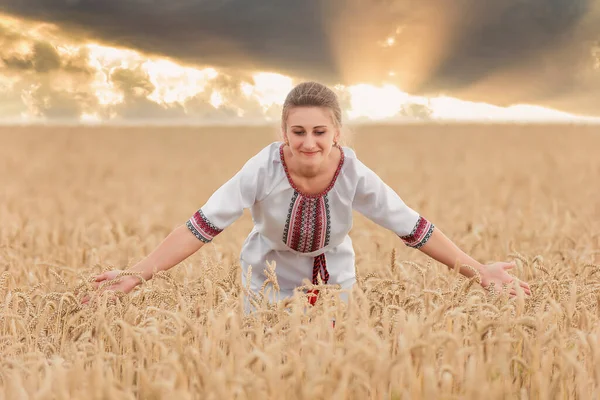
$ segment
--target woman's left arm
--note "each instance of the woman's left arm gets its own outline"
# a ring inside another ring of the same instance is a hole
[[[496,290],[502,290],[503,285],[512,285],[515,280],[527,295],[531,294],[529,285],[506,272],[514,267],[515,263],[499,262],[483,265],[464,252],[459,248],[436,227],[432,232],[428,240],[419,249],[420,251],[437,261],[445,265],[450,269],[454,268],[456,264],[460,265],[459,272],[466,277],[470,278],[479,273],[481,286],[487,289],[493,283]],[[516,295],[516,288],[511,288],[509,294]],[[472,267],[473,268],[466,267],[465,265]]]
[[[358,160],[354,160],[355,169],[357,174],[357,183],[353,201],[353,208],[374,222],[396,233],[407,246],[418,249],[433,259],[442,263],[452,269],[457,263],[461,266],[459,272],[469,278],[475,275],[475,270],[479,273],[481,286],[488,289],[493,282],[494,287],[501,291],[504,284],[511,285],[515,278],[526,294],[530,294],[530,289],[528,284],[519,280],[507,272],[516,265],[514,263],[498,262],[484,265],[475,260],[461,250],[436,227],[429,221],[407,205],[393,189],[386,184],[371,170]],[[510,294],[516,294],[516,290],[511,288]],[[462,265],[472,266],[473,270],[467,267]]]

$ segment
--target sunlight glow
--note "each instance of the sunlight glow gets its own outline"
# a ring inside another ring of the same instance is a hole
[[[245,82],[242,82],[240,86],[241,91],[247,98],[251,97],[254,90],[254,88],[252,85]]]
[[[157,103],[182,103],[199,93],[203,92],[208,82],[218,76],[217,70],[211,68],[206,68],[201,70],[189,67],[183,67],[171,61],[165,60],[149,60],[143,63],[142,68],[149,76],[152,83],[157,89],[147,98]]]
[[[430,117],[434,120],[461,121],[481,121],[485,122],[498,121],[520,121],[524,122],[545,121],[570,121],[581,120],[585,118],[539,106],[529,105],[514,105],[507,107],[502,107],[480,102],[472,102],[444,96],[430,98],[410,95],[391,84],[376,86],[365,84],[358,84],[342,89],[350,93],[350,108],[348,112],[349,119],[366,119],[374,121],[408,118],[410,117],[402,115],[404,108],[413,105],[421,106],[431,111]]]
[[[524,105],[515,105],[508,107],[502,107],[491,105],[486,103],[470,102],[448,97],[438,97],[429,99],[429,105],[433,112],[432,117],[436,119],[445,120],[490,121],[526,121],[530,122],[546,120],[550,121],[569,120],[574,120],[580,118],[571,114],[538,106]]]
[[[91,84],[92,89],[96,96],[100,105],[115,105],[123,102],[124,96],[112,83],[111,76],[114,71],[120,68],[126,69],[141,61],[140,55],[136,52],[129,50],[120,49],[94,44],[87,44],[86,47],[89,53],[89,64],[95,71],[95,78]]]
[[[80,53],[82,47],[80,46],[69,44],[59,44],[56,48],[57,52],[62,56],[69,56],[73,57]]]
[[[222,95],[217,91],[213,91],[210,98],[210,104],[215,108],[219,108],[224,102]]]
[[[101,118],[98,114],[94,113],[94,114],[83,113],[80,117],[80,122],[84,123],[85,124],[97,124],[102,122]]]
[[[142,56],[137,52],[132,50],[116,48],[94,44],[88,44],[84,46],[89,50],[90,65],[95,66],[101,69],[108,68],[129,68],[136,64],[140,63],[142,60]]]
[[[411,98],[408,94],[402,91],[394,85],[389,84],[378,87],[366,84],[357,84],[359,85],[350,86],[346,89],[350,94],[350,108],[348,112],[349,119],[366,118],[374,120],[381,120],[396,116],[401,110],[402,106],[408,103]]]
[[[385,48],[394,46],[396,44],[397,38],[402,32],[403,31],[403,27],[399,26],[401,27],[397,27],[394,33],[382,41],[379,41],[377,44],[380,46]]]
[[[149,101],[162,105],[179,104],[187,114],[186,102],[201,93],[207,93],[198,99],[217,109],[226,106],[235,112],[237,116],[268,121],[278,117],[278,111],[289,92],[297,82],[292,77],[272,72],[255,72],[249,81],[241,81],[235,89],[228,85],[237,80],[213,68],[198,68],[183,65],[169,59],[149,56],[130,49],[119,48],[93,43],[74,42],[55,25],[44,23],[32,23],[0,15],[0,23],[3,30],[14,31],[17,38],[6,51],[19,58],[30,56],[36,42],[43,41],[54,47],[63,61],[87,62],[92,78],[83,83],[68,72],[63,71],[54,78],[53,89],[72,94],[76,98],[79,93],[86,92],[96,97],[95,109],[86,108],[79,118],[82,123],[100,123],[106,118],[117,116],[118,106],[126,100],[123,82],[115,82],[114,73],[120,70],[128,70],[134,73],[127,78],[134,80],[128,88],[133,94],[132,103],[143,96]],[[439,121],[549,121],[600,120],[596,118],[586,118],[535,105],[516,105],[501,107],[485,103],[465,101],[446,96],[430,97],[412,96],[391,82],[377,86],[363,82],[347,86],[335,85],[334,89],[342,96],[349,106],[346,112],[350,121],[399,121],[419,119]],[[15,97],[20,98],[30,111],[22,117],[31,120],[44,117],[38,91],[47,82],[33,79],[29,83],[23,80],[25,75],[0,76],[0,93],[21,92]],[[399,26],[377,45],[385,47],[395,46],[404,30]],[[600,44],[591,50],[595,68],[600,68]],[[403,71],[390,70],[384,73],[391,77],[402,75]],[[242,94],[239,99],[231,96],[237,90]],[[153,87],[152,93],[147,92],[150,83]]]
[[[293,82],[292,78],[276,73],[260,72],[253,75],[254,86],[250,87],[247,85],[241,88],[245,93],[249,93],[249,96],[256,98],[260,105],[265,110],[274,105],[281,106],[283,103],[288,93],[293,87]]]

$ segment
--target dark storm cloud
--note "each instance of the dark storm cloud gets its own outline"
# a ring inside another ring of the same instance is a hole
[[[560,108],[567,111],[600,115],[600,82],[599,53],[594,51],[600,38],[600,0],[307,0],[264,0],[259,2],[242,0],[177,0],[165,1],[143,0],[0,0],[0,11],[17,16],[56,23],[79,39],[90,38],[107,43],[167,56],[186,62],[235,70],[262,69],[332,83],[373,83],[392,82],[414,94],[435,95],[439,93],[475,101],[484,101],[501,105],[526,102]],[[51,50],[41,46],[30,58],[4,58],[5,67],[49,71],[58,66]],[[385,37],[394,37],[394,42],[386,47]],[[208,100],[200,99],[197,104],[205,104]]]
[[[43,73],[58,69],[61,67],[61,60],[60,56],[54,47],[48,43],[44,42],[36,42],[33,47],[33,51],[30,55],[24,56],[9,56],[5,58],[3,56],[2,60],[9,69],[16,69],[27,70],[31,69]]]
[[[491,0],[464,0],[451,4],[458,7],[453,13],[450,9],[440,30],[447,34],[436,60],[422,77],[406,87],[416,93],[435,95],[440,92],[467,100],[488,102],[503,106],[519,103],[536,104],[560,109],[568,112],[595,115],[600,115],[600,109],[596,106],[600,101],[600,71],[597,67],[593,49],[600,36],[600,0],[513,0],[500,2]]]
[[[264,119],[265,113],[256,99],[248,98],[242,93],[241,86],[243,82],[252,82],[250,77],[221,75],[210,81],[204,91],[197,94],[185,102],[185,107],[189,115],[195,118],[214,121],[219,119],[234,120],[242,118],[249,121],[256,121]],[[229,103],[222,106],[217,110],[210,104],[210,97],[213,91],[217,91],[225,99],[229,100]],[[241,116],[238,110],[242,110],[243,114]]]
[[[190,1],[178,0],[162,1],[140,0],[105,0],[101,1],[85,0],[24,0],[17,2],[3,0],[0,4],[0,11],[38,20],[49,21],[112,44],[139,49],[146,52],[163,54],[189,62],[210,64],[221,67],[233,67],[241,63],[245,67],[254,67],[262,69],[274,68],[298,75],[305,73],[334,74],[334,68],[327,42],[324,38],[322,15],[319,2],[290,0],[265,0],[260,2],[236,0],[218,0]]]
[[[263,111],[255,98],[248,99],[243,96],[240,86],[242,82],[252,82],[251,77],[241,74],[235,77],[222,74],[208,83],[204,91],[195,95],[183,103],[159,104],[148,98],[157,89],[140,63],[125,67],[106,68],[101,71],[90,66],[89,51],[84,47],[76,47],[67,53],[61,52],[50,42],[17,27],[0,23],[0,120],[4,122],[20,121],[22,115],[47,121],[66,122],[77,121],[84,114],[95,116],[103,120],[122,121],[153,121],[178,120],[191,122],[210,123],[240,119],[239,110],[244,110],[243,116],[255,120],[264,118]],[[104,88],[113,87],[113,95],[122,95],[121,99],[101,105],[95,87],[103,82]],[[219,92],[226,103],[217,109],[210,102],[213,91]]]
[[[147,74],[139,68],[133,69],[118,68],[111,73],[110,79],[117,88],[121,90],[126,98],[145,97],[149,96],[153,92],[155,88]]]
[[[3,119],[16,120],[24,113],[29,115],[57,120],[70,120],[77,119],[83,113],[96,107],[98,101],[89,88],[92,73],[87,63],[87,55],[81,51],[68,56],[61,56],[52,44],[44,40],[29,38],[27,34],[0,24],[0,76],[4,82],[0,87],[0,115]],[[22,51],[22,45],[30,49],[27,53]]]
[[[563,46],[578,45],[570,41],[577,39],[573,34],[574,28],[590,10],[590,0],[538,0],[518,1],[472,0],[458,18],[458,22],[449,45],[452,50],[435,69],[427,82],[427,86],[436,89],[451,89],[478,81],[494,71],[517,65],[529,59],[534,59],[550,50]]]
[[[20,32],[14,28],[12,29],[0,23],[0,65],[10,72],[31,73],[35,72],[44,74],[61,69],[71,73],[76,73],[91,74],[91,69],[88,64],[88,55],[85,49],[80,49],[77,53],[66,56],[61,56],[53,45],[47,41],[39,39],[33,39],[27,36],[27,32]],[[19,50],[18,45],[25,44],[31,48],[31,51],[24,53]]]

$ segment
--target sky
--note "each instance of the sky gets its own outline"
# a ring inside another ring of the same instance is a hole
[[[420,121],[443,120],[526,121],[600,121],[600,0],[262,0],[258,1],[236,0],[0,0],[0,123],[58,122],[111,123],[258,123],[278,120],[285,95],[297,82],[314,79],[332,87],[339,95],[347,121]]]

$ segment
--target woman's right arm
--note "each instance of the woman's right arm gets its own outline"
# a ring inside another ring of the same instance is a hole
[[[146,257],[125,271],[140,274],[144,280],[150,280],[155,272],[165,271],[175,266],[199,250],[205,243],[198,239],[184,223],[176,228]],[[106,289],[119,290],[128,293],[136,286],[141,283],[137,276],[123,276],[120,281]],[[97,288],[103,281],[107,281],[117,278],[115,277],[124,271],[112,270],[99,275],[95,279],[94,286]]]
[[[265,190],[268,170],[271,163],[270,148],[266,147],[260,152],[245,163],[241,170],[214,192],[203,206],[194,213],[188,221],[175,229],[145,258],[124,272],[139,274],[145,280],[151,279],[154,273],[170,269],[200,249],[204,244],[212,242],[213,239],[242,215],[244,209],[252,206]],[[141,282],[137,276],[122,276],[119,282],[110,285],[107,289],[129,292]],[[112,270],[99,275],[95,279],[94,285],[97,289],[103,282],[112,280],[125,271],[117,270]]]
[[[131,268],[130,271],[140,273],[145,280],[151,279],[154,272],[158,272],[168,270],[193,254],[201,248],[205,243],[197,239],[191,231],[183,224],[173,230],[149,255]]]

